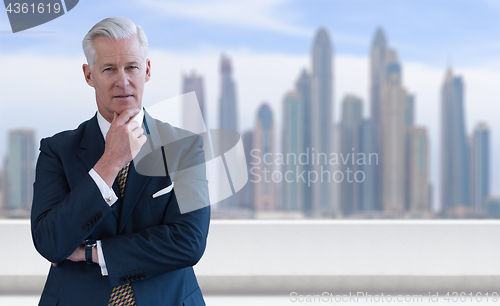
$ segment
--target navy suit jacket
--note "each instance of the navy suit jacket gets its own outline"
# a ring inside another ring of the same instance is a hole
[[[200,260],[205,249],[210,219],[208,188],[204,167],[195,167],[197,172],[179,171],[175,178],[168,174],[180,169],[186,169],[193,165],[204,165],[203,141],[201,137],[153,119],[145,112],[145,120],[148,140],[141,150],[147,149],[146,160],[150,162],[149,171],[157,172],[145,176],[138,173],[134,160],[131,164],[122,202],[116,181],[112,187],[120,199],[111,207],[107,204],[95,183],[88,173],[104,153],[105,143],[96,116],[83,123],[75,130],[63,132],[41,140],[39,157],[37,163],[31,219],[32,238],[37,251],[50,262],[60,263],[55,267],[51,266],[39,305],[79,306],[98,305],[107,305],[113,287],[126,283],[131,283],[138,306],[171,305],[205,305],[192,267]],[[89,238],[101,240],[108,276],[102,276],[100,265],[65,260],[84,240]],[[190,206],[202,208],[181,215],[175,191],[181,190],[189,195]],[[156,134],[167,144],[173,139],[180,139],[175,146],[167,145],[160,148],[152,146],[152,136]],[[153,198],[153,194],[170,185],[174,181],[174,190],[166,194]]]

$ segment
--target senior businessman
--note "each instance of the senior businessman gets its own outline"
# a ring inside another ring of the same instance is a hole
[[[83,67],[85,81],[94,88],[97,105],[96,115],[73,130],[65,131],[41,140],[39,157],[37,163],[31,219],[32,238],[37,251],[52,263],[39,305],[77,306],[82,305],[134,305],[143,306],[166,305],[205,305],[192,267],[199,261],[205,249],[210,219],[208,184],[205,175],[203,141],[201,137],[152,118],[141,106],[145,83],[151,78],[151,64],[147,57],[148,41],[142,29],[125,17],[106,18],[95,25],[84,38],[83,47],[87,62]]]

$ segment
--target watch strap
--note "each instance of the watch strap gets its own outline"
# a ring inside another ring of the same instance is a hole
[[[90,239],[85,241],[85,257],[87,264],[94,264],[92,258],[92,252],[94,247],[96,247],[96,241],[92,239]]]

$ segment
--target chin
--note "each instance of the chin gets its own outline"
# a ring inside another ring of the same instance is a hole
[[[124,110],[134,108],[139,108],[140,110],[141,106],[137,104],[139,103],[125,103],[118,106],[115,111],[119,114],[121,114]]]

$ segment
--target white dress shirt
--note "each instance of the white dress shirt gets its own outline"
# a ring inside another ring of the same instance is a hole
[[[89,173],[99,189],[104,199],[110,207],[118,200],[118,198],[112,188],[109,187],[96,171],[92,168]],[[97,114],[97,119],[99,127],[103,136],[104,140],[106,140],[106,135],[110,128],[111,123],[106,120],[98,111]],[[101,268],[101,272],[103,276],[107,276],[108,274],[100,240],[96,240],[97,245],[98,259]],[[140,111],[132,120],[137,121],[141,127],[142,126],[144,114],[143,108]]]

